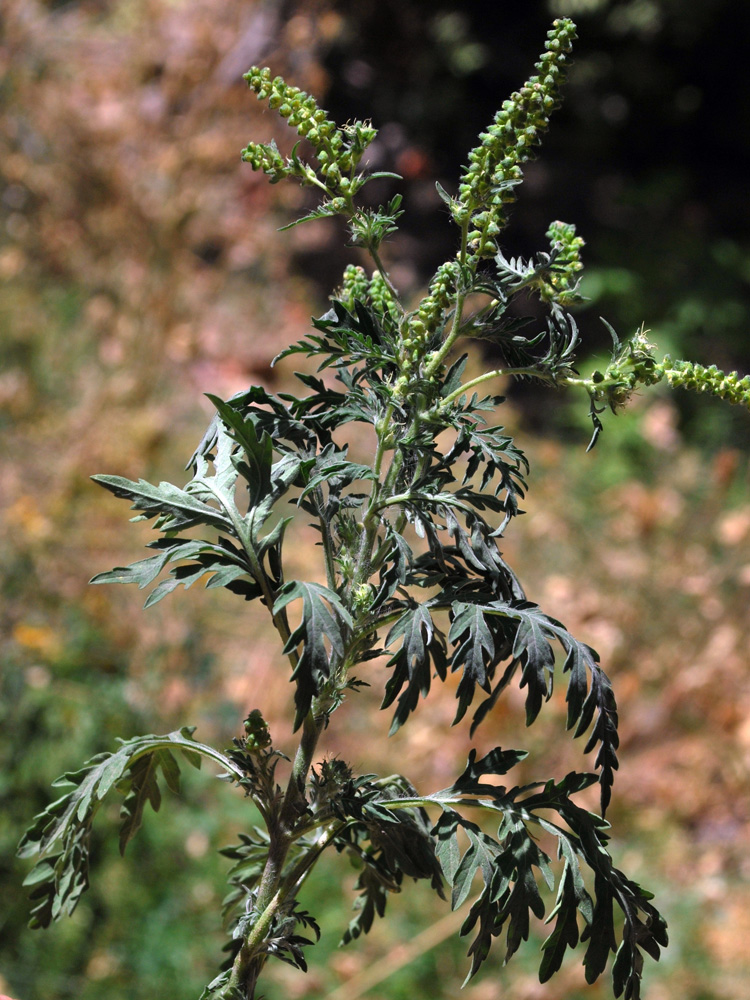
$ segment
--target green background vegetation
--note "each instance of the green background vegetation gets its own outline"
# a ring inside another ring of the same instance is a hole
[[[124,860],[117,855],[111,813],[99,816],[96,881],[73,920],[30,934],[15,845],[28,819],[49,801],[51,779],[122,736],[197,723],[199,737],[229,740],[250,708],[261,705],[281,743],[289,742],[288,687],[272,638],[252,616],[237,621],[230,596],[190,592],[141,615],[139,593],[85,586],[94,573],[136,558],[149,528],[128,527],[120,505],[88,482],[92,472],[175,479],[209,419],[203,391],[227,395],[257,380],[280,388],[289,370],[268,368],[279,348],[302,334],[353,255],[325,223],[278,236],[274,229],[302,211],[301,192],[270,187],[238,161],[241,147],[278,129],[238,80],[251,62],[266,62],[309,91],[339,120],[371,115],[381,131],[378,166],[405,174],[405,230],[389,249],[393,277],[414,292],[449,251],[453,232],[433,191],[436,178],[450,190],[468,148],[497,105],[529,72],[553,15],[577,19],[580,39],[564,103],[520,194],[506,248],[513,254],[535,251],[551,217],[575,222],[586,241],[588,307],[578,317],[595,350],[607,349],[597,317],[603,313],[624,336],[645,321],[662,347],[696,360],[749,371],[750,202],[746,193],[750,88],[741,74],[749,10],[719,0],[574,0],[516,5],[400,2],[218,3],[214,0],[47,3],[11,0],[3,7],[0,48],[0,366],[2,630],[0,712],[0,989],[21,1000],[88,998],[168,1000],[198,995],[224,938],[217,917],[225,865],[215,852],[251,820],[241,798],[207,774],[185,774],[185,794],[151,817]],[[675,944],[649,978],[651,999],[721,1000],[739,995],[747,978],[750,923],[750,684],[747,611],[750,557],[746,414],[715,403],[656,393],[638,398],[587,456],[586,404],[550,392],[517,398],[513,421],[533,464],[528,511],[508,536],[506,551],[534,599],[600,652],[617,690],[623,719],[623,763],[612,811],[615,856],[658,893]],[[323,940],[308,977],[280,966],[265,987],[266,996],[355,998],[370,969],[382,976],[367,996],[454,995],[466,969],[463,944],[441,940],[443,913],[417,893],[392,900],[392,918],[352,949],[334,948],[349,918],[353,877],[330,858],[307,890],[323,905]],[[384,743],[388,720],[373,714],[381,688],[374,687],[341,710],[348,729],[328,747],[364,770],[408,757],[425,788],[439,787],[464,754],[463,737],[448,730],[452,706],[431,698],[406,733]],[[543,990],[535,979],[532,941],[505,971],[496,963],[465,991],[468,1000],[489,1000],[502,988],[519,1000],[604,997],[607,987],[586,988],[575,962]],[[565,735],[562,704],[528,734],[513,699],[496,716],[486,740],[531,749],[543,774],[581,766]],[[418,957],[402,968],[404,946]]]

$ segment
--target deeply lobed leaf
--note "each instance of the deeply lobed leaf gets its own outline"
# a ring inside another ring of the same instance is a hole
[[[214,749],[192,739],[192,730],[185,728],[163,736],[147,736],[125,741],[115,753],[99,754],[77,772],[65,774],[56,784],[70,787],[69,791],[37,816],[19,845],[18,853],[21,858],[40,857],[24,884],[33,886],[32,899],[39,900],[32,911],[31,927],[47,927],[52,920],[73,912],[83,891],[88,887],[89,854],[92,823],[103,799],[113,787],[125,796],[121,812],[120,846],[123,850],[140,825],[147,800],[157,811],[162,800],[156,773],[161,771],[167,785],[173,792],[179,789],[179,769],[173,754],[179,749],[191,765],[200,767],[201,757],[207,757],[232,772],[236,770],[231,761]]]

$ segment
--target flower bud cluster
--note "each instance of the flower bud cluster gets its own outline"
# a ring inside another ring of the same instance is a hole
[[[312,769],[311,778],[311,788],[312,798],[316,811],[320,811],[327,805],[335,803],[342,790],[352,778],[353,774],[351,768],[342,760],[334,757],[323,759],[317,767]]]
[[[575,37],[575,25],[568,19],[555,20],[549,33],[544,53],[535,67],[536,72],[521,89],[504,102],[488,130],[480,135],[481,144],[469,153],[469,165],[462,177],[457,198],[452,202],[452,212],[455,220],[460,226],[470,219],[469,246],[472,255],[478,258],[494,257],[498,250],[494,239],[506,224],[506,205],[515,200],[514,189],[522,179],[521,164],[530,159],[543,131],[548,127],[550,114],[559,104],[559,90],[564,78],[563,68]]]
[[[271,183],[276,183],[294,174],[294,166],[282,157],[275,142],[273,140],[268,144],[250,142],[242,152],[242,161],[249,162],[254,170],[264,172],[269,178]]]
[[[616,354],[604,372],[594,371],[590,380],[586,380],[588,390],[594,400],[606,402],[614,412],[618,407],[626,404],[634,391],[639,385],[654,385],[663,379],[664,373],[657,364],[653,356],[655,348],[646,338],[646,330],[640,329],[629,342],[619,346]]]
[[[577,236],[575,226],[571,224],[556,221],[551,223],[546,233],[552,249],[558,252],[551,270],[546,276],[543,286],[540,290],[541,298],[546,301],[553,301],[564,307],[570,306],[582,300],[577,290],[579,280],[577,276],[584,268],[580,258],[580,252],[584,244],[583,238]]]
[[[443,324],[446,312],[455,294],[458,279],[459,265],[457,261],[448,261],[438,268],[430,284],[430,292],[421,301],[415,313],[409,318],[402,344],[402,370],[407,374],[415,368],[423,357],[434,335]]]
[[[348,264],[345,269],[341,288],[336,293],[334,297],[340,301],[349,311],[353,313],[355,301],[366,301],[369,293],[370,282],[364,267]]]
[[[368,583],[363,583],[355,588],[352,595],[352,599],[354,610],[359,614],[365,614],[371,607],[376,595],[375,587]]]
[[[244,722],[244,726],[245,736],[243,741],[245,749],[249,752],[257,752],[265,749],[271,745],[271,737],[266,723],[261,713],[258,709],[253,709]]]
[[[272,78],[269,68],[252,67],[243,77],[260,100],[267,100],[270,108],[276,110],[299,135],[311,144],[319,164],[318,173],[329,190],[344,198],[354,193],[358,185],[354,172],[366,148],[375,138],[377,131],[370,123],[357,121],[340,129],[317,104],[314,98],[297,87],[287,85],[281,76]],[[268,173],[272,180],[279,180],[283,176],[294,175],[309,183],[315,183],[315,172],[310,168],[303,168],[295,158],[285,161],[274,147],[251,143],[243,152],[243,159],[251,163],[253,168]]]
[[[391,292],[384,278],[380,271],[376,269],[373,274],[369,284],[368,293],[369,299],[378,315],[382,316],[389,315],[395,319],[398,317],[398,309]]]
[[[671,386],[684,388],[713,395],[733,403],[750,407],[750,376],[740,377],[736,371],[727,374],[714,365],[706,367],[692,362],[680,360],[673,362],[668,355],[658,368]]]

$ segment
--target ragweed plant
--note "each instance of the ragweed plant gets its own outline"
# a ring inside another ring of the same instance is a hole
[[[664,381],[749,404],[750,380],[685,362],[657,361],[643,330],[623,343],[616,336],[610,365],[585,379],[575,370],[579,331],[568,309],[579,300],[582,241],[570,224],[552,222],[548,247],[529,260],[505,256],[499,242],[523,172],[556,106],[575,31],[570,20],[555,21],[533,77],[505,103],[471,152],[455,195],[439,189],[458,231],[458,254],[438,268],[422,300],[403,302],[379,253],[402,213],[398,196],[376,209],[359,203],[356,197],[372,178],[362,160],[377,131],[369,122],[337,126],[310,96],[261,68],[247,73],[248,85],[295,129],[300,139],[286,158],[274,144],[249,143],[242,158],[274,182],[295,179],[323,196],[305,219],[341,215],[372,264],[348,266],[329,310],[305,338],[280,353],[316,358],[319,374],[299,374],[300,394],[277,394],[255,385],[226,401],[211,397],[217,414],[187,465],[193,474],[185,487],[106,475],[93,478],[154,525],[149,557],[95,577],[94,582],[151,585],[166,568],[169,574],[148,594],[147,607],[201,578],[263,608],[275,629],[294,691],[293,729],[299,740],[291,761],[276,747],[259,707],[251,707],[242,731],[225,751],[197,742],[190,727],[167,735],[131,738],[58,781],[63,794],[38,817],[21,844],[22,857],[41,856],[29,877],[37,928],[73,911],[87,884],[92,820],[109,791],[121,795],[121,848],[138,832],[146,805],[160,806],[160,782],[177,792],[180,756],[194,767],[211,760],[255,808],[237,843],[223,851],[232,861],[225,915],[230,931],[227,963],[202,994],[203,1000],[249,1000],[271,956],[306,969],[305,949],[318,932],[315,916],[300,908],[299,891],[325,850],[348,855],[358,867],[356,914],[342,936],[344,944],[367,932],[393,892],[422,879],[455,908],[471,900],[460,934],[468,939],[470,979],[504,934],[506,960],[528,939],[531,915],[551,922],[538,973],[545,982],[559,969],[567,949],[582,946],[586,980],[597,980],[611,954],[614,996],[638,999],[645,953],[656,960],[667,942],[666,925],[647,892],[617,868],[608,852],[607,808],[619,760],[616,698],[596,652],[530,601],[498,546],[526,490],[524,454],[493,417],[503,397],[476,391],[501,375],[587,392],[596,441],[604,409],[618,410],[637,388]],[[393,731],[407,723],[434,685],[457,673],[455,724],[468,718],[472,738],[512,683],[525,690],[527,724],[535,723],[559,675],[567,684],[568,727],[594,757],[591,769],[519,785],[504,779],[526,752],[498,747],[471,748],[464,771],[446,788],[424,793],[402,775],[356,774],[343,759],[317,760],[319,739],[344,699],[384,677],[382,708],[392,710]],[[322,567],[314,581],[288,578],[284,546],[291,502],[319,530]],[[464,337],[490,340],[503,365],[465,381],[466,358],[454,350]],[[374,452],[366,465],[349,458],[346,427],[354,421],[373,428]],[[533,294],[541,300],[544,320],[521,321],[511,302]],[[599,782],[600,815],[575,804],[575,794]],[[555,842],[555,859],[542,848]]]

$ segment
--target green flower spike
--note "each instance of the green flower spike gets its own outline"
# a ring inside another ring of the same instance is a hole
[[[418,350],[429,343],[445,322],[451,302],[455,296],[460,270],[458,261],[448,261],[438,268],[430,284],[430,293],[421,300],[415,314],[410,318],[407,338],[404,341],[404,346],[411,352]]]
[[[707,367],[684,360],[673,362],[667,355],[657,367],[660,377],[664,377],[671,386],[684,388],[713,395],[735,404],[750,407],[750,376],[740,377],[736,371],[725,373],[714,365]]]
[[[354,311],[356,301],[367,302],[369,282],[365,269],[360,266],[349,264],[345,269],[341,288],[337,292],[334,297],[342,303],[350,312]]]
[[[557,254],[553,263],[540,288],[540,296],[544,301],[555,302],[564,307],[569,307],[584,300],[578,291],[579,275],[583,268],[579,253],[584,245],[584,240],[578,236],[574,225],[556,221],[550,224],[546,234],[550,242],[551,250]]]
[[[461,227],[469,225],[469,249],[475,258],[492,258],[498,251],[495,238],[507,223],[506,205],[515,200],[514,189],[522,180],[521,165],[531,158],[533,150],[548,126],[551,112],[558,106],[560,87],[564,80],[563,68],[576,37],[574,24],[568,19],[561,19],[554,22],[549,34],[544,53],[535,67],[536,72],[521,89],[504,102],[488,130],[480,135],[481,144],[469,153],[469,165],[461,179],[458,196],[451,204],[453,218]]]
[[[384,316],[390,315],[394,319],[398,318],[398,310],[391,290],[382,274],[379,270],[375,270],[369,283],[368,298],[378,314]]]
[[[314,97],[294,86],[287,85],[281,76],[272,78],[269,68],[252,67],[243,77],[260,100],[267,100],[270,108],[276,110],[299,135],[311,145],[319,165],[317,171],[300,161],[296,154],[296,147],[291,156],[284,162],[274,143],[267,144],[249,143],[242,154],[243,160],[250,163],[253,168],[268,174],[273,182],[287,176],[297,176],[304,184],[320,186],[335,201],[342,199],[338,204],[332,204],[334,213],[345,210],[351,198],[364,182],[363,178],[355,176],[355,171],[366,149],[376,136],[377,130],[368,122],[357,121],[340,129],[318,105]]]

